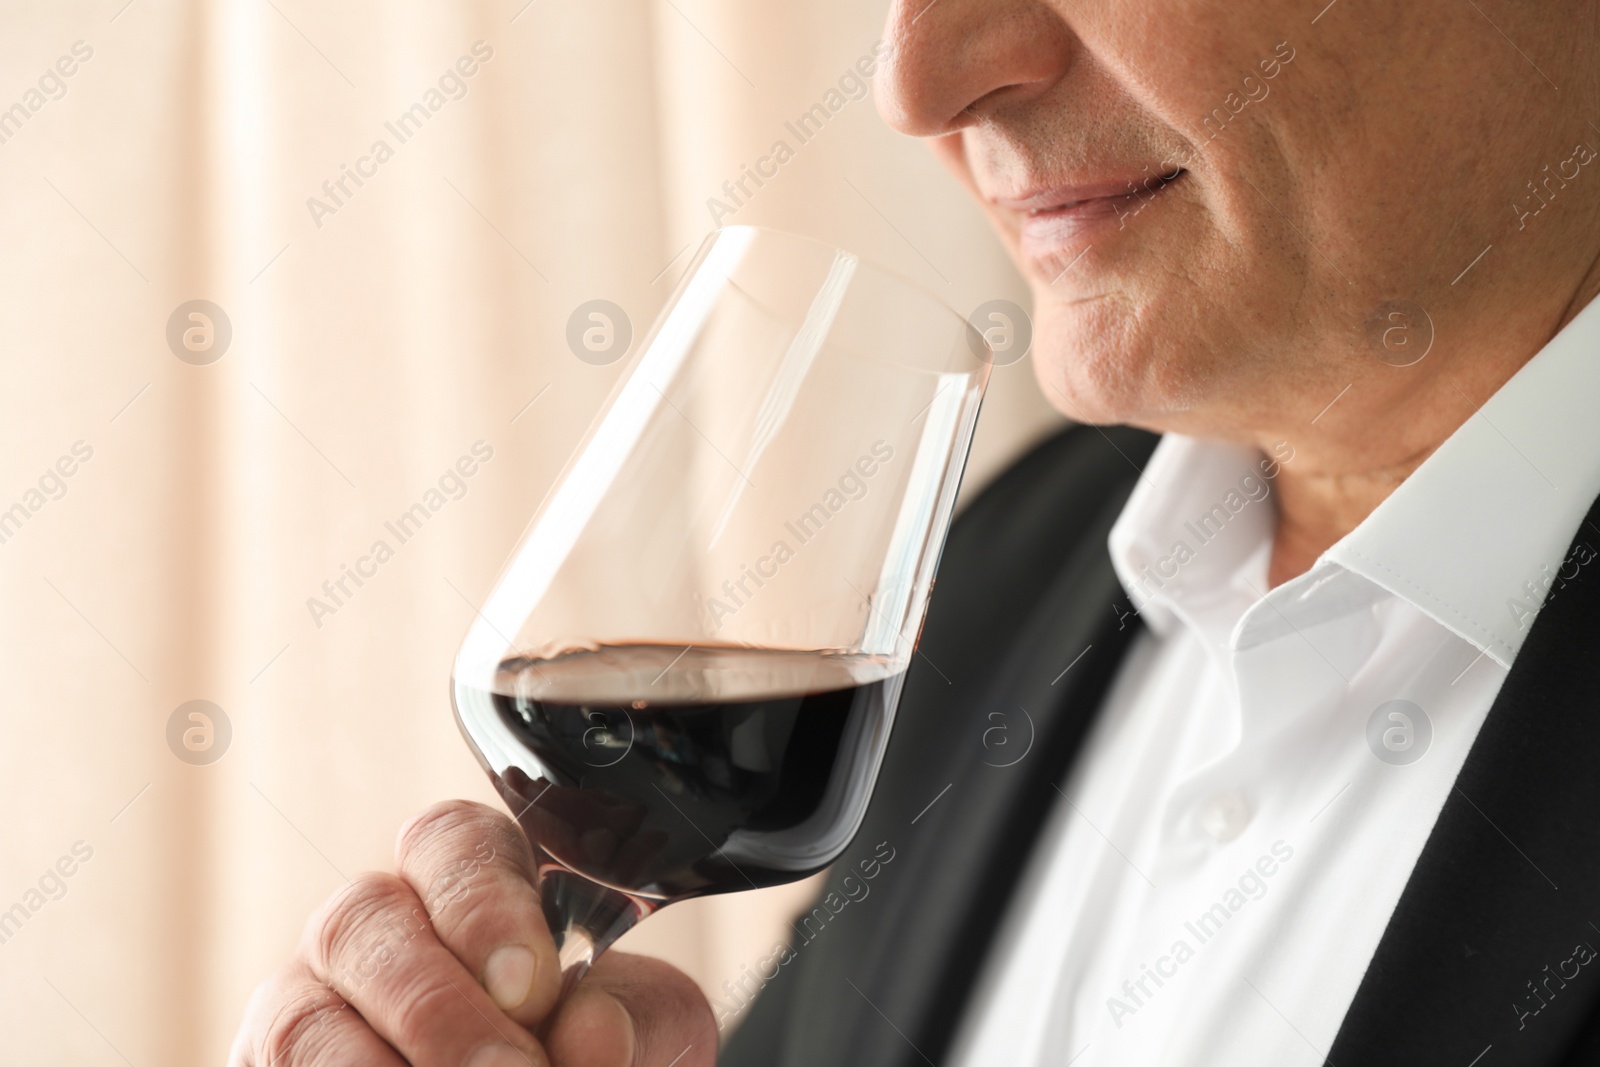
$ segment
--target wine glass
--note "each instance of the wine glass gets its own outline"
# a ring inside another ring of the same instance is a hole
[[[709,235],[663,313],[636,352],[591,430],[535,515],[464,640],[453,667],[453,697],[458,723],[535,849],[543,910],[559,949],[565,993],[612,942],[643,917],[674,900],[796,881],[823,869],[847,847],[863,819],[918,633],[993,357],[983,337],[935,296],[843,250],[774,230],[737,225]]]

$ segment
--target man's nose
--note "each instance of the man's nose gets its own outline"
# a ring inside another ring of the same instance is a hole
[[[1079,44],[1062,17],[1042,0],[892,0],[883,38],[891,49],[877,76],[877,106],[884,119],[896,129],[911,136],[940,136],[974,123],[988,109],[1025,101],[1045,93],[1065,75]]]

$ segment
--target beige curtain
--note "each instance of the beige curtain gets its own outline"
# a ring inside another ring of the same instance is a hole
[[[0,860],[0,1026],[7,1062],[170,1065],[221,1063],[251,987],[290,952],[306,914],[351,873],[390,864],[393,835],[406,816],[445,796],[494,799],[449,716],[450,661],[475,605],[622,367],[579,361],[564,341],[569,314],[591,298],[616,301],[643,333],[712,219],[786,227],[846,245],[917,278],[962,310],[1025,293],[981,219],[921,148],[886,130],[850,75],[878,40],[882,3],[704,0],[487,0],[452,4],[249,0],[18,0],[0,13],[0,313],[5,342],[0,438],[0,668],[5,693],[0,780],[6,811]],[[674,906],[628,937],[630,947],[671,958],[715,994],[780,938],[805,886]],[[1023,362],[996,372],[968,488],[1053,424]],[[433,489],[443,504],[401,544],[384,529]],[[444,477],[477,447],[472,477]],[[368,551],[381,538],[395,551],[379,563]]]

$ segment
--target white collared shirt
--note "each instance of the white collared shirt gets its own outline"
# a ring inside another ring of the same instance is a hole
[[[1122,584],[1149,628],[1132,646],[1038,843],[979,980],[950,1062],[965,1067],[1239,1064],[1320,1067],[1464,760],[1549,587],[1600,579],[1600,529],[1571,556],[1568,549],[1600,487],[1600,302],[1587,308],[1471,417],[1363,522],[1301,575],[1268,592],[1267,567],[1276,516],[1272,485],[1294,442],[1270,458],[1244,448],[1170,435],[1162,440],[1110,536],[1111,556]],[[1062,649],[1063,665],[1082,651]]]

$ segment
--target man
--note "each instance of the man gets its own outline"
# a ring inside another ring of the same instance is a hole
[[[724,1057],[735,1064],[1587,1063],[1600,1060],[1600,668],[1600,580],[1589,566],[1600,543],[1600,308],[1600,197],[1595,5],[1464,0],[1114,4],[1100,0],[895,0],[878,105],[892,124],[931,143],[989,214],[1034,289],[1036,371],[1047,395],[1082,426],[1046,443],[988,489],[953,531],[921,648],[950,681],[912,672],[901,713],[920,727],[896,735],[855,853],[888,839],[899,855],[867,898],[839,915],[768,982]],[[609,954],[551,1020],[556,965],[517,837],[503,816],[447,804],[403,832],[399,877],[369,876],[338,894],[312,923],[302,956],[257,994],[236,1050],[237,1063],[704,1065],[716,1057],[714,1012],[680,973],[646,959]],[[497,844],[476,906],[422,927],[381,977],[339,999],[330,983],[486,838]]]

